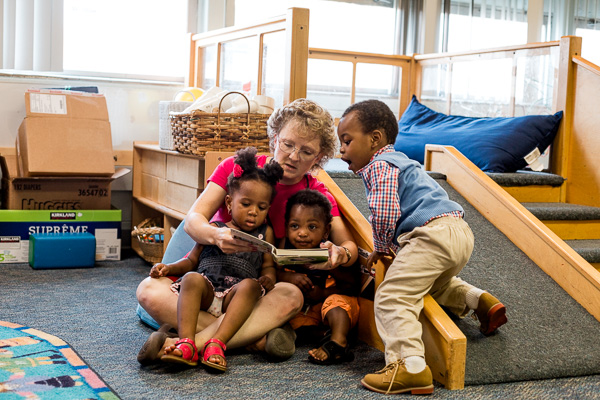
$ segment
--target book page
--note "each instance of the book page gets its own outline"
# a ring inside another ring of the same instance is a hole
[[[314,248],[316,249],[274,249],[273,256],[276,263],[280,265],[299,264],[316,264],[328,261],[329,257],[328,249]]]
[[[230,228],[232,236],[237,239],[243,240],[250,243],[256,247],[258,251],[265,253],[272,253],[276,248],[271,244],[252,235],[242,231],[234,229],[235,228]]]
[[[243,240],[255,246],[258,252],[271,253],[275,262],[280,265],[299,264],[316,264],[328,261],[329,257],[328,249],[315,248],[313,249],[277,249],[271,244],[247,233],[233,228],[230,228],[232,236],[237,239]]]

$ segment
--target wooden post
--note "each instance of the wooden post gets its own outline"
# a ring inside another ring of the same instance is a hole
[[[557,134],[552,145],[551,166],[552,172],[564,177],[568,177],[569,154],[572,132],[573,101],[575,81],[574,80],[574,66],[572,62],[572,56],[581,54],[581,45],[582,41],[580,37],[570,36],[563,36],[560,41],[560,49],[558,79],[554,102],[555,108],[555,112],[562,110],[564,114]],[[561,202],[565,202],[569,184],[568,179],[561,189]]]
[[[308,52],[309,16],[309,10],[301,8],[290,8],[288,11],[286,25],[286,47],[285,70],[284,94],[283,103],[286,104],[298,98],[302,98],[306,97],[307,91],[307,74]]]

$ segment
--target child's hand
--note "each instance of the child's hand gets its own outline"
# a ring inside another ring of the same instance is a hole
[[[263,286],[266,291],[267,292],[271,291],[274,287],[274,283],[269,276],[262,276],[258,278],[258,282]]]
[[[309,277],[303,274],[299,273],[290,273],[289,277],[288,277],[287,281],[297,286],[302,292],[306,293],[312,290],[315,287]]]
[[[367,260],[367,268],[369,269],[376,263],[388,255],[386,253],[373,251]]]
[[[230,227],[222,227],[220,228],[216,228],[215,243],[224,253],[229,254],[241,252],[249,252],[256,251],[256,248],[249,243],[243,240],[233,238]]]
[[[166,276],[169,274],[169,266],[165,264],[161,263],[157,263],[152,267],[149,275],[153,278],[157,278],[161,277]]]

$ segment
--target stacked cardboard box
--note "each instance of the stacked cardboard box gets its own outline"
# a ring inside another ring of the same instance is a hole
[[[43,90],[30,90],[25,93],[25,103],[26,115],[19,128],[16,143],[16,156],[6,155],[0,158],[0,165],[2,173],[2,187],[1,208],[10,210],[0,214],[2,224],[25,217],[32,223],[30,210],[75,210],[79,213],[87,213],[91,210],[111,210],[111,182],[129,172],[125,167],[115,171],[110,125],[105,97],[101,94],[49,89]],[[19,242],[27,239],[23,235],[3,230],[0,236],[0,255],[7,246],[15,246],[13,239],[19,237]],[[117,253],[120,260],[120,230],[119,226],[119,247]]]
[[[41,176],[111,176],[115,173],[111,133],[105,96],[99,94],[54,90],[30,90],[25,93],[26,116],[19,128],[16,146],[17,150],[19,173],[22,177]]]

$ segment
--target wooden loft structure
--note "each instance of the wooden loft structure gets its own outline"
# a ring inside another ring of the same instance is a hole
[[[518,201],[545,201],[600,206],[600,157],[600,137],[597,133],[600,117],[593,109],[600,87],[600,69],[581,57],[581,37],[564,37],[559,41],[468,52],[409,56],[370,54],[308,47],[309,10],[293,8],[280,18],[274,18],[252,26],[226,28],[204,34],[190,34],[188,86],[208,87],[219,86],[224,89],[239,90],[240,85],[247,86],[251,95],[267,95],[276,99],[276,107],[298,98],[307,97],[316,100],[336,115],[336,109],[366,98],[379,97],[401,116],[414,94],[424,104],[437,111],[449,114],[484,117],[548,114],[563,110],[564,114],[559,132],[554,142],[548,167],[550,171],[565,178],[565,183],[558,188],[544,187],[529,188],[501,187],[452,147],[428,146],[425,167],[445,174],[449,183],[594,316],[600,321],[600,273],[574,251],[555,233],[520,205]],[[428,295],[422,315],[427,360],[437,380],[450,390],[464,387],[466,338],[434,300]],[[360,247],[368,251],[373,250],[371,226],[328,175],[323,170],[318,176],[337,199],[344,218]],[[350,71],[347,84],[339,91],[320,90],[311,84],[315,63],[341,63]],[[374,326],[372,302],[361,298],[360,339],[380,349],[384,348]],[[391,90],[384,93],[365,94],[357,85],[362,74],[374,68],[389,74]],[[468,90],[461,83],[465,76],[476,80],[479,90],[490,94],[483,98]],[[387,267],[383,262],[376,266],[376,286],[382,281]]]
[[[507,117],[538,114],[550,114],[560,110],[565,111],[560,130],[552,147],[550,171],[565,178],[565,184],[547,195],[548,201],[567,202],[593,206],[600,206],[600,169],[592,156],[599,150],[600,140],[593,129],[596,125],[592,102],[585,100],[597,91],[599,68],[581,57],[581,38],[568,36],[558,41],[465,52],[408,56],[375,54],[312,48],[308,48],[309,15],[306,9],[291,8],[285,16],[274,18],[252,26],[226,28],[203,34],[190,35],[189,70],[185,85],[204,87],[216,86],[238,90],[241,84],[250,83],[250,93],[267,95],[275,98],[277,107],[301,97],[311,97],[329,109],[335,109],[335,104],[329,104],[336,94],[319,94],[311,88],[311,63],[315,61],[350,64],[352,71],[344,91],[346,103],[351,104],[366,97],[357,90],[357,81],[363,65],[389,67],[393,91],[379,97],[401,116],[414,94],[424,104],[437,111],[449,114],[486,117],[497,116]],[[481,100],[471,93],[460,92],[460,78],[477,70],[489,70],[488,74],[479,74],[480,91],[492,92],[494,80],[505,83],[504,92]],[[242,62],[243,77],[230,66]]]

